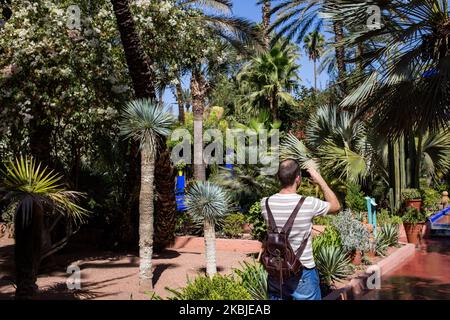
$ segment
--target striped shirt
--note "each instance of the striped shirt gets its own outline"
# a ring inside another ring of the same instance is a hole
[[[315,264],[313,256],[312,245],[312,238],[311,234],[312,228],[312,219],[316,216],[322,216],[328,213],[330,205],[329,203],[313,197],[306,197],[306,198],[294,222],[289,238],[290,243],[295,253],[305,238],[309,235],[306,246],[300,258],[301,263],[307,268],[314,268]],[[275,220],[277,227],[281,229],[286,223],[289,217],[300,200],[301,196],[296,194],[283,194],[277,193],[270,197],[269,201],[269,205]],[[267,210],[265,203],[267,198],[263,198],[261,202],[262,213],[268,226]]]

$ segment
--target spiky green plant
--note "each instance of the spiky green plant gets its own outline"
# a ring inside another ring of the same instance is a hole
[[[314,257],[317,268],[322,279],[328,286],[332,285],[334,281],[338,281],[345,278],[349,275],[351,271],[350,264],[350,260],[345,252],[342,248],[334,246],[319,246],[314,253]]]
[[[164,111],[163,107],[153,101],[146,99],[138,99],[129,102],[123,111],[121,125],[121,134],[126,138],[130,138],[140,144],[141,158],[141,181],[139,203],[139,219],[140,271],[139,282],[140,290],[144,292],[152,290],[153,285],[152,280],[153,276],[152,271],[152,261],[154,224],[154,185],[156,153],[161,139],[169,134],[170,128],[175,121],[172,115]]]
[[[385,239],[386,242],[388,246],[395,246],[398,244],[399,238],[399,225],[393,224],[384,224],[379,227],[377,236],[381,239]]]
[[[31,157],[25,157],[21,157],[5,164],[5,168],[0,171],[4,179],[1,190],[6,193],[5,197],[9,200],[19,202],[16,214],[24,215],[22,220],[24,228],[30,222],[33,211],[33,203],[35,201],[47,204],[53,207],[57,213],[73,217],[76,220],[81,221],[87,216],[88,211],[76,204],[84,195],[84,193],[66,190],[62,182],[62,176],[43,166]]]
[[[194,221],[202,221],[204,225],[205,244],[206,254],[206,271],[209,276],[213,276],[217,271],[215,245],[215,225],[227,215],[230,211],[230,206],[231,200],[229,194],[222,187],[207,181],[198,181],[189,187],[185,200],[185,204],[190,215],[193,217]]]
[[[242,269],[235,269],[234,272],[239,278],[242,284],[247,290],[250,294],[254,300],[268,300],[267,278],[268,276],[267,272],[261,263],[254,261],[251,263],[245,261],[242,263],[240,263]]]
[[[70,217],[79,222],[88,215],[88,211],[76,204],[85,195],[79,192],[66,190],[62,182],[62,176],[43,166],[31,157],[21,157],[6,163],[1,172],[3,180],[0,192],[4,194],[4,199],[17,204],[14,216],[15,240],[16,295],[17,299],[29,299],[37,292],[36,277],[41,257],[42,234],[44,219],[44,214],[60,214]]]

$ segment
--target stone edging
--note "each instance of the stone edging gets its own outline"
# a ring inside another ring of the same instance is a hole
[[[359,295],[367,289],[367,279],[371,274],[365,272],[352,279],[343,287],[335,290],[322,299],[324,300],[353,300]],[[401,243],[403,246],[391,254],[375,264],[379,267],[381,272],[381,276],[385,275],[392,271],[403,263],[409,258],[415,254],[415,245],[406,243],[405,245]]]

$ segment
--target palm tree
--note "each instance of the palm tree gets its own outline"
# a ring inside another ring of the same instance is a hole
[[[227,0],[211,0],[207,1],[199,0],[183,0],[178,3],[180,8],[188,11],[194,7],[200,7],[204,9],[201,16],[196,15],[188,15],[190,19],[194,19],[201,23],[211,36],[226,42],[241,52],[245,52],[245,45],[254,44],[256,49],[260,47],[261,40],[261,36],[254,24],[245,19],[234,17],[230,15],[232,11],[232,2]],[[204,61],[198,61],[192,65],[192,72],[190,86],[192,101],[192,108],[194,116],[194,177],[198,180],[206,180],[206,167],[203,161],[203,116],[205,108],[207,93],[210,86],[203,67]],[[210,9],[214,9],[221,14],[209,13]],[[213,62],[209,61],[210,67]]]
[[[226,191],[219,186],[210,182],[198,181],[193,184],[189,189],[185,201],[189,214],[193,217],[194,221],[203,222],[204,228],[206,267],[207,274],[211,277],[217,272],[215,242],[215,226],[229,211],[230,199]]]
[[[347,35],[340,45],[344,47],[371,43],[373,48],[365,51],[359,59],[369,70],[360,78],[359,86],[342,102],[342,106],[358,108],[358,115],[371,117],[378,131],[396,136],[409,131],[418,129],[423,132],[429,128],[435,129],[447,124],[450,119],[449,105],[450,81],[450,37],[449,33],[450,19],[448,0],[404,1],[333,0],[328,3],[326,10],[334,21],[345,21],[361,30]],[[379,29],[370,29],[366,27],[367,20],[366,9],[368,4],[377,5],[381,10],[381,18],[382,24]]]
[[[170,133],[170,127],[174,122],[173,117],[164,111],[161,105],[147,99],[138,99],[128,103],[123,113],[123,119],[121,123],[121,133],[124,137],[129,138],[139,143],[141,154],[141,178],[139,202],[139,246],[140,266],[139,287],[142,292],[152,290],[153,286],[152,262],[154,223],[154,178],[156,155],[163,138]]]
[[[31,157],[22,157],[5,164],[5,168],[1,172],[4,180],[0,191],[5,194],[5,199],[17,204],[15,215],[15,259],[16,281],[16,299],[31,299],[37,291],[36,279],[41,259],[42,233],[45,214],[59,214],[68,216],[80,222],[89,213],[75,203],[85,194],[73,191],[67,191],[62,184],[62,177],[45,167],[45,169]]]
[[[319,32],[324,26],[325,21],[321,15],[323,6],[326,0],[280,0],[280,3],[273,7],[270,14],[278,16],[269,31],[278,30],[271,42],[275,43],[284,36],[285,42],[294,41],[299,44],[302,43],[308,31]],[[346,92],[346,88],[345,79],[346,75],[345,48],[342,46],[336,46],[335,49],[336,62],[338,71],[338,82],[342,92]],[[340,44],[344,37],[343,20],[337,20],[333,22],[332,28],[335,38],[335,44]]]
[[[313,61],[314,65],[314,86],[316,92],[317,90],[317,69],[316,62],[320,57],[322,53],[324,47],[325,41],[324,37],[317,30],[308,34],[304,39],[304,50],[308,55],[309,59]]]
[[[290,46],[285,48],[277,45],[269,51],[254,58],[242,69],[237,78],[240,83],[241,89],[246,93],[244,97],[244,107],[251,109],[260,111],[269,107],[272,116],[272,120],[275,121],[279,119],[278,110],[280,104],[284,103],[292,105],[296,102],[291,94],[296,87],[299,79],[298,72],[299,66],[296,62],[298,55],[294,48]]]
[[[267,51],[270,47],[270,18],[271,4],[271,0],[262,0],[262,23],[264,35],[264,47]]]

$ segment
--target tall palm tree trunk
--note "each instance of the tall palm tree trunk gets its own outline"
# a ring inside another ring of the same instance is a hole
[[[191,80],[191,85],[192,105],[194,117],[194,178],[199,181],[206,181],[206,167],[204,163],[203,154],[203,122],[204,108],[206,89],[206,81],[203,74],[201,72],[199,67],[193,69]]]
[[[152,267],[153,241],[154,227],[154,218],[153,214],[154,210],[154,178],[155,160],[154,153],[150,150],[149,146],[144,146],[141,151],[141,187],[139,201],[139,209],[140,213],[139,224],[139,246],[140,266],[139,289],[142,293],[153,289],[152,278],[153,280]]]
[[[136,98],[156,98],[154,83],[155,77],[151,68],[152,62],[144,51],[139,37],[136,28],[129,5],[129,0],[111,0],[113,5],[118,27],[121,37],[122,44],[124,48],[125,55],[128,67],[135,91]]]
[[[176,222],[176,207],[172,204],[176,202],[175,193],[171,183],[160,183],[157,187],[157,196],[154,224],[155,231],[154,240],[154,249],[156,252],[160,252],[175,242]],[[166,179],[173,182],[176,176],[176,169],[171,165],[169,171],[155,170],[155,181],[162,181]],[[166,149],[159,153],[156,164],[156,167],[162,166],[163,167],[168,163],[170,163],[170,151]]]
[[[183,97],[183,90],[180,77],[178,77],[178,81],[176,85],[176,91],[178,107],[178,118],[180,122],[180,123],[184,123],[185,121],[184,100]]]
[[[317,70],[316,59],[313,59],[314,69],[314,89],[317,93]]]
[[[155,76],[151,69],[152,61],[146,54],[140,41],[131,13],[128,0],[111,0],[112,2],[126,58],[136,97],[156,99],[155,86]],[[127,185],[130,191],[130,195],[125,216],[123,218],[124,224],[131,223],[133,217],[131,217],[137,202],[139,191],[139,170],[140,168],[138,152],[139,143],[132,141],[130,151],[130,168],[127,177]],[[175,187],[175,180],[173,177],[173,168],[170,161],[166,157],[162,156],[167,150],[167,146],[161,142],[159,152],[156,160],[159,173],[156,177],[156,187],[161,193],[169,191],[174,193]],[[158,205],[162,209],[156,213],[162,217],[174,217],[176,205],[175,196],[172,196],[168,204]],[[134,228],[127,228],[129,232],[127,238],[133,239],[133,232]]]
[[[212,277],[217,272],[216,259],[216,248],[215,231],[215,227],[214,223],[205,218],[204,225],[204,233],[206,253],[206,271],[208,276]]]
[[[346,93],[346,86],[345,79],[346,75],[345,54],[345,50],[343,46],[341,45],[337,45],[335,50],[338,70],[338,74],[339,86],[344,94]],[[335,40],[336,44],[338,44],[343,40],[344,36],[343,27],[341,22],[334,22],[333,24],[333,28],[335,35]]]
[[[271,1],[269,0],[264,0],[264,2],[262,8],[262,21],[264,36],[263,40],[264,42],[264,46],[266,50],[269,50],[270,46],[270,34],[269,36],[270,21]]]
[[[22,300],[32,299],[37,292],[38,288],[36,284],[41,255],[42,237],[42,231],[44,220],[44,214],[42,205],[35,201],[32,203],[33,211],[31,218],[28,224],[25,224],[23,212],[17,212],[15,219],[15,259],[16,281],[16,288],[15,299]]]

